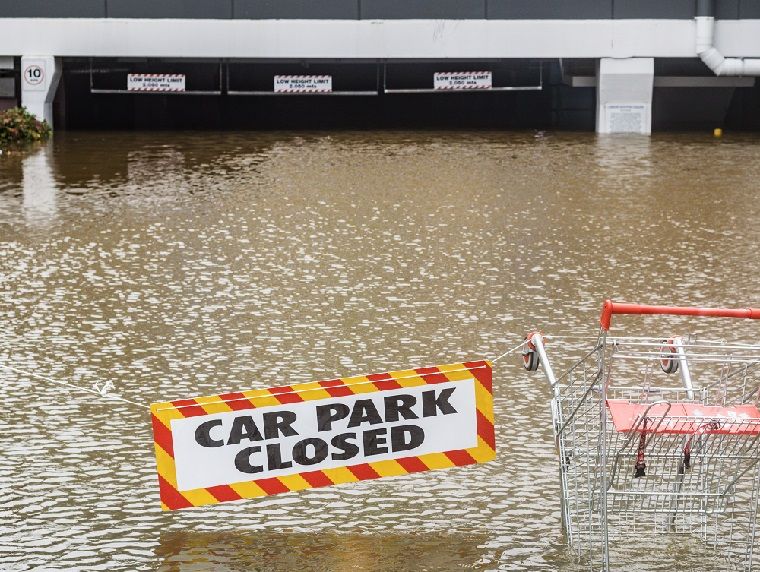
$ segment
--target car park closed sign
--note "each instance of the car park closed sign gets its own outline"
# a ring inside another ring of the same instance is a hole
[[[489,461],[495,454],[490,362],[479,361],[392,372],[159,403],[151,406],[161,501],[165,511],[286,492]]]

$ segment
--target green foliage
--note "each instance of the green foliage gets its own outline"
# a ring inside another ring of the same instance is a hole
[[[51,129],[47,122],[38,120],[24,108],[13,108],[0,113],[0,148],[15,144],[19,144],[30,143],[47,140],[51,133]]]

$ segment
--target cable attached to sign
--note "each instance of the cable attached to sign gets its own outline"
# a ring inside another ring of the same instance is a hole
[[[500,360],[510,354],[516,352],[522,348],[529,340],[524,340],[516,346],[506,351],[497,357],[491,360],[493,364]]]
[[[112,401],[119,401],[145,409],[150,409],[149,405],[130,400],[111,392],[114,388],[113,383],[109,380],[102,384],[94,383],[92,388],[84,387],[64,381],[58,380],[28,371],[22,370],[13,366],[4,363],[0,363],[0,367],[14,372],[21,375],[26,375],[30,377],[96,395],[104,399]],[[504,352],[497,357],[491,360],[493,364],[497,362],[508,355],[519,350],[525,345],[526,341],[524,339],[520,344]]]
[[[115,387],[110,380],[101,385],[97,384],[93,384],[93,388],[87,388],[64,381],[58,380],[20,369],[5,363],[0,363],[0,367],[14,372],[21,375],[26,375],[33,378],[64,386],[81,391],[94,394],[104,399],[114,400],[119,401],[145,409],[148,409],[148,406],[122,397],[116,394],[109,392]]]

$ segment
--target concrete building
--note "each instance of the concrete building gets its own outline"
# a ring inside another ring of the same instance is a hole
[[[594,128],[601,133],[630,132],[648,134],[653,129],[724,125],[760,129],[760,95],[755,78],[760,72],[760,0],[66,0],[0,0],[0,108],[19,102],[58,127],[110,127],[125,128],[223,126],[319,126],[346,117],[346,121],[399,124],[417,119],[468,118],[493,126]]]

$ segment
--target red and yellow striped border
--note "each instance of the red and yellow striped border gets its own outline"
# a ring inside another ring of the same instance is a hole
[[[329,380],[151,404],[151,412],[162,510],[171,510],[326,486],[437,469],[441,469],[490,461],[495,457],[495,441],[492,396],[492,364],[487,361],[475,361]],[[465,380],[475,378],[478,445],[468,449],[449,451],[307,472],[284,476],[247,481],[233,484],[179,491],[177,487],[172,435],[170,421],[174,419],[332,398],[364,393]]]

